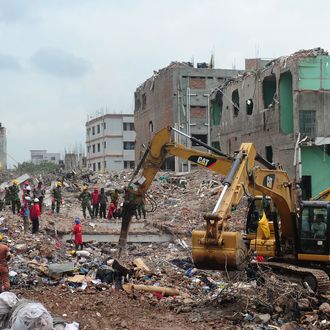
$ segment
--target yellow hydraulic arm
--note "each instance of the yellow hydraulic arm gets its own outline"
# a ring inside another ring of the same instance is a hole
[[[322,191],[317,195],[312,198],[311,200],[329,201],[330,201],[330,188],[328,188]]]
[[[124,212],[119,242],[119,255],[120,255],[126,244],[129,226],[135,205],[129,203],[129,199],[134,195],[134,199],[138,201],[142,198],[149,188],[156,175],[167,156],[176,156],[182,159],[188,160],[200,166],[224,175],[228,173],[232,164],[232,159],[228,156],[196,139],[190,137],[181,132],[179,132],[187,137],[212,151],[214,153],[209,153],[197,150],[187,148],[180,144],[173,143],[172,138],[172,132],[174,128],[168,127],[157,132],[149,144],[148,147],[135,171],[128,188],[126,188],[126,194],[124,206]],[[136,191],[130,185],[138,174],[142,168],[142,173],[135,182],[139,185]]]

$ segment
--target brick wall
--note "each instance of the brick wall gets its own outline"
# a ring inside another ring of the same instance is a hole
[[[206,118],[207,116],[207,107],[201,106],[191,106],[190,110],[191,118]]]
[[[189,87],[192,89],[205,89],[206,87],[205,78],[203,77],[190,77],[189,80]]]

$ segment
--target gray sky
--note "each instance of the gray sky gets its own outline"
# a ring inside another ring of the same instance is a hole
[[[166,66],[172,61],[190,61],[193,57],[196,62],[209,61],[211,54],[215,52],[215,67],[220,68],[244,68],[244,58],[257,57],[271,58],[289,54],[300,49],[320,47],[330,50],[329,28],[328,28],[330,0],[234,0],[80,0],[0,0],[0,121],[7,129],[8,154],[18,161],[29,160],[29,149],[46,149],[50,152],[62,152],[85,142],[85,123],[88,113],[92,113],[105,106],[112,112],[133,112],[133,95],[137,86],[152,75],[153,71]],[[8,157],[9,164],[15,163]]]

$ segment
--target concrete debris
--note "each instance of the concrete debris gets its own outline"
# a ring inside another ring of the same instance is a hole
[[[20,301],[22,297],[41,302],[52,318],[52,326],[56,329],[154,329],[171,320],[171,328],[190,329],[225,328],[232,329],[326,329],[330,327],[330,307],[326,293],[319,295],[299,285],[270,272],[257,268],[255,280],[251,280],[245,271],[206,271],[195,268],[190,257],[192,230],[204,226],[203,214],[212,209],[222,188],[221,177],[210,172],[201,171],[183,174],[179,176],[166,172],[158,174],[146,198],[147,220],[134,217],[130,229],[130,237],[135,239],[128,242],[127,254],[117,261],[117,241],[121,223],[119,219],[82,218],[81,206],[77,196],[83,185],[88,184],[91,191],[95,185],[109,193],[115,189],[120,191],[119,206],[123,199],[122,189],[130,180],[130,173],[125,172],[98,174],[74,171],[57,176],[51,173],[37,178],[46,184],[46,205],[40,218],[40,230],[38,234],[24,234],[22,217],[13,215],[9,207],[0,212],[0,231],[14,256],[9,263],[11,289]],[[49,206],[51,183],[60,179],[66,183],[62,185],[63,201],[59,214],[52,214]],[[237,209],[228,223],[229,229],[244,230],[247,201]],[[71,231],[75,217],[81,218],[84,245],[82,250],[76,250],[72,238]],[[38,179],[31,176],[30,185]],[[1,297],[0,293],[0,315],[1,311]]]

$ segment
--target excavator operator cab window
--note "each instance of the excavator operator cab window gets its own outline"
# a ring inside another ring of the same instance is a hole
[[[301,251],[305,253],[320,254],[327,254],[328,248],[328,211],[327,207],[308,206],[302,209],[300,227],[300,243]]]

